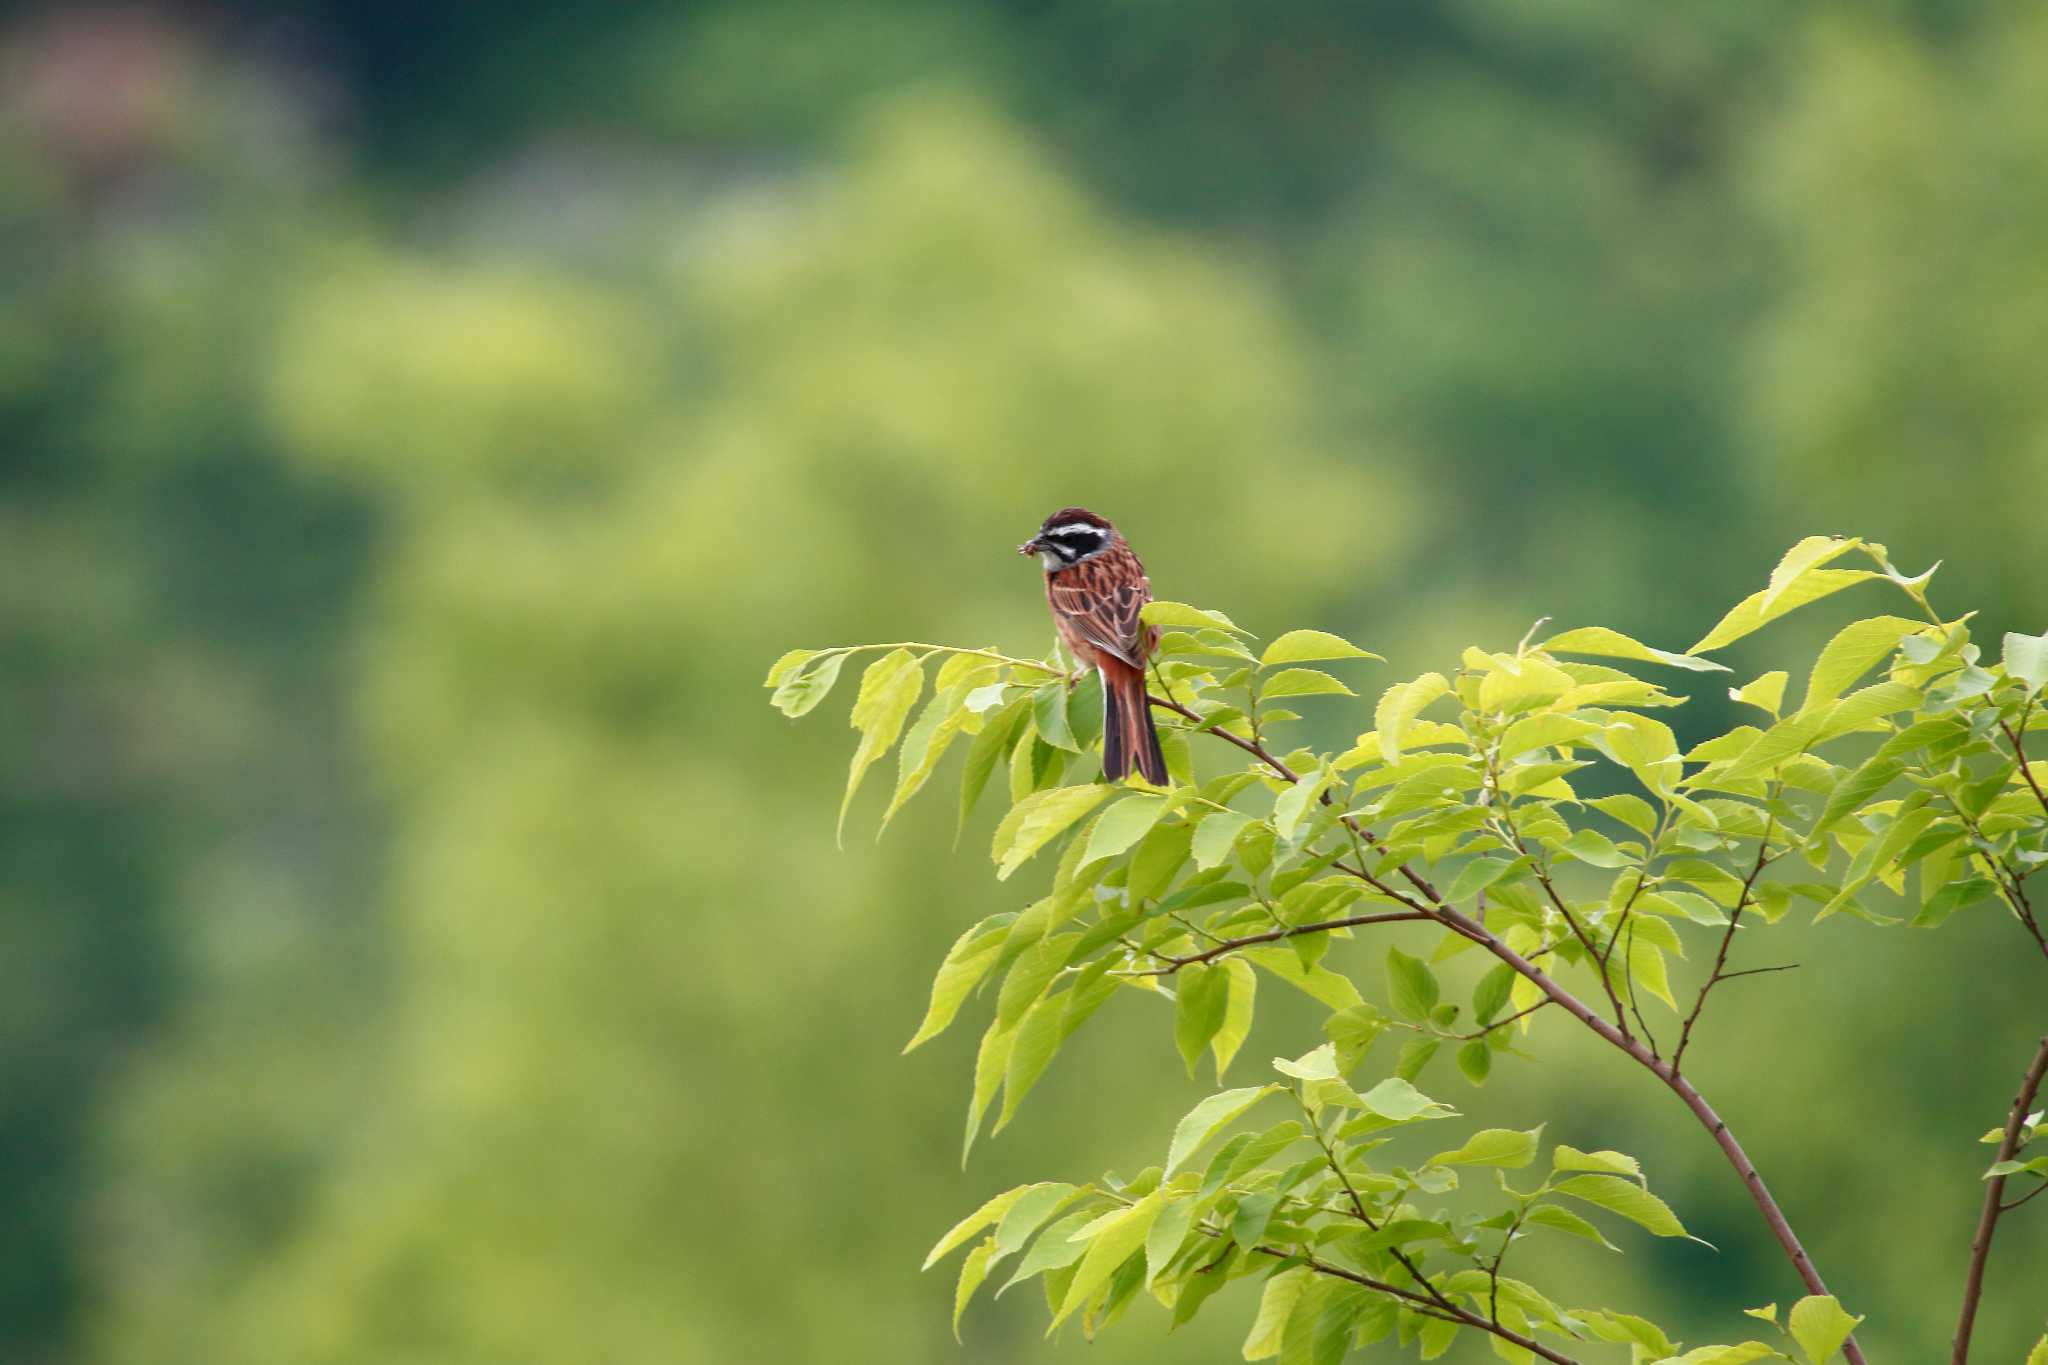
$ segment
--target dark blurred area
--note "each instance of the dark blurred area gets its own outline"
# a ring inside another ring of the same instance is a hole
[[[763,704],[760,673],[786,647],[907,638],[1043,649],[1037,582],[1011,549],[1053,506],[1097,505],[1132,535],[1162,596],[1217,606],[1264,635],[1307,623],[1349,633],[1392,660],[1376,689],[1553,616],[1685,647],[1800,534],[1849,531],[1883,541],[1986,637],[2047,625],[2048,388],[2038,378],[2048,327],[2048,11],[1994,0],[1647,8],[1626,1],[1243,4],[1060,0],[450,5],[31,6],[0,18],[0,1191],[0,1359],[18,1365],[148,1362],[1047,1361],[1040,1314],[1013,1295],[948,1340],[949,1286],[915,1268],[942,1228],[1004,1184],[1145,1165],[1193,1098],[1163,1020],[1121,1001],[1055,1067],[1013,1128],[957,1169],[971,1036],[898,1058],[944,945],[1007,897],[941,794],[835,851],[840,704],[794,729]],[[1842,922],[1784,931],[1801,973],[1746,984],[1695,1055],[1878,1356],[1933,1359],[1952,1321],[1985,1152],[2048,992],[1988,907],[1930,936]],[[1424,1080],[1480,1120],[1520,1127],[1559,1111],[1551,1139],[1635,1150],[1695,1230],[1718,1245],[1555,1259],[1565,1281],[1704,1342],[1740,1334],[1738,1310],[1798,1292],[1715,1151],[1615,1062],[1553,1028],[1520,1078]],[[2004,1360],[2038,1331],[2048,1232],[2016,1216],[2000,1241],[1980,1349]],[[1249,1307],[1229,1295],[1176,1340],[1144,1312],[1093,1348],[1102,1361],[1234,1358]],[[1854,608],[1748,641],[1737,667],[1776,668]],[[1309,1015],[1273,1010],[1238,1066],[1293,1046]],[[1320,713],[1328,737],[1370,727],[1369,705]]]

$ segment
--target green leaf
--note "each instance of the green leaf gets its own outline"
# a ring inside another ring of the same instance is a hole
[[[1336,1062],[1334,1043],[1325,1042],[1297,1059],[1273,1058],[1273,1066],[1281,1073],[1296,1079],[1310,1081],[1338,1079],[1340,1074]]]
[[[1431,969],[1417,958],[1390,947],[1386,961],[1391,1006],[1402,1017],[1418,1022],[1426,1020],[1441,998],[1439,985]]]
[[[1552,1167],[1554,1171],[1587,1171],[1626,1175],[1641,1178],[1640,1164],[1635,1158],[1619,1151],[1609,1150],[1585,1152],[1565,1144],[1558,1144],[1553,1150]]]
[[[994,1239],[987,1239],[976,1246],[963,1262],[955,1293],[952,1327],[956,1342],[961,1342],[960,1322],[966,1306],[987,1275],[994,1250]]]
[[[1389,763],[1397,762],[1401,755],[1401,742],[1403,734],[1422,709],[1449,691],[1449,684],[1441,674],[1432,672],[1406,683],[1395,684],[1384,692],[1375,710],[1375,725],[1383,757]]]
[[[1632,866],[1635,861],[1604,835],[1594,829],[1579,829],[1561,845],[1562,850],[1593,866],[1612,869]]]
[[[2048,1365],[2048,1334],[2044,1334],[2030,1351],[2024,1365]]]
[[[1027,795],[1015,805],[999,825],[992,842],[991,857],[997,863],[997,879],[1004,880],[1033,855],[1113,793],[1114,789],[1101,783],[1050,788]]]
[[[2007,633],[2003,638],[2002,662],[2007,675],[2025,683],[2029,691],[2036,693],[2048,686],[2048,632],[2038,636],[2028,636],[2016,633]]]
[[[1792,1307],[1788,1316],[1788,1330],[1813,1365],[1824,1365],[1830,1361],[1863,1317],[1849,1315],[1832,1296],[1813,1295],[1803,1298]]]
[[[1380,1116],[1398,1121],[1405,1121],[1422,1116],[1435,1117],[1446,1116],[1456,1111],[1429,1098],[1407,1081],[1398,1077],[1389,1077],[1364,1093],[1361,1097],[1369,1109]]]
[[[1542,1130],[1540,1126],[1530,1130],[1485,1129],[1475,1133],[1458,1148],[1432,1156],[1425,1165],[1469,1165],[1519,1168],[1528,1165],[1534,1158]]]
[[[1852,623],[1837,633],[1822,650],[1811,672],[1800,709],[1807,710],[1837,698],[1873,667],[1891,655],[1904,637],[1925,628],[1923,623],[1893,616],[1880,616]]]
[[[1276,1190],[1243,1195],[1238,1201],[1231,1223],[1231,1236],[1236,1243],[1248,1252],[1254,1250],[1263,1236],[1280,1197]]]
[[[1611,1251],[1620,1251],[1595,1226],[1577,1214],[1561,1206],[1544,1204],[1534,1207],[1523,1217],[1525,1225],[1549,1227],[1596,1243]]]
[[[1539,648],[1548,653],[1580,654],[1655,662],[1695,671],[1728,671],[1725,665],[1647,646],[1619,632],[1603,627],[1583,627],[1564,632],[1543,642]]]
[[[1163,1204],[1163,1187],[1159,1187],[1103,1226],[1095,1234],[1046,1333],[1049,1338],[1065,1319],[1087,1302],[1129,1256],[1140,1249]]]
[[[1253,1020],[1257,981],[1257,975],[1251,964],[1231,956],[1219,965],[1228,978],[1228,997],[1223,1023],[1209,1041],[1219,1083],[1248,1035]]]
[[[1467,862],[1453,879],[1444,894],[1446,899],[1453,903],[1466,901],[1498,882],[1501,878],[1524,864],[1522,859],[1513,860],[1497,857],[1478,857]]]
[[[1184,1243],[1199,1209],[1198,1200],[1183,1199],[1166,1203],[1149,1231],[1145,1242],[1146,1270],[1145,1284],[1148,1288],[1166,1268]]]
[[[1780,1353],[1766,1344],[1754,1340],[1735,1345],[1713,1345],[1697,1348],[1681,1356],[1665,1361],[1661,1365],[1748,1365],[1757,1360],[1780,1357]]]
[[[1519,719],[1508,727],[1499,740],[1498,757],[1504,761],[1535,749],[1578,744],[1601,731],[1602,726],[1581,718],[1557,713],[1543,713]]]
[[[784,678],[771,697],[771,704],[791,718],[801,717],[816,707],[828,695],[835,685],[847,655],[843,653],[835,653],[827,656],[814,668],[806,672],[794,673]]]
[[[1068,696],[1065,681],[1055,680],[1035,690],[1032,696],[1032,711],[1038,734],[1046,743],[1077,754],[1081,749],[1070,724],[1067,707]]]
[[[1493,1051],[1483,1038],[1476,1038],[1464,1042],[1454,1056],[1460,1071],[1474,1086],[1483,1084],[1491,1070]]]
[[[1170,1178],[1205,1143],[1221,1128],[1239,1117],[1253,1105],[1282,1087],[1273,1084],[1222,1091],[1206,1098],[1190,1110],[1177,1125],[1170,1144],[1163,1177]]]
[[[1081,1192],[1080,1188],[1064,1182],[1040,1182],[1029,1186],[1001,1217],[993,1239],[995,1259],[1001,1260],[1021,1249],[1039,1227]]]
[[[1279,795],[1274,807],[1274,829],[1282,840],[1291,840],[1333,776],[1333,771],[1326,767],[1315,772],[1303,774],[1300,779]]]
[[[894,793],[881,819],[881,825],[886,827],[900,809],[921,790],[959,732],[966,716],[949,693],[935,692],[905,737],[899,752],[899,779]]]
[[[1097,1211],[1085,1208],[1061,1218],[1044,1229],[1037,1238],[1010,1278],[997,1292],[998,1297],[1011,1287],[1035,1275],[1071,1265],[1085,1253],[1086,1243],[1071,1241],[1073,1234],[1096,1220]]]
[[[1141,611],[1141,618],[1146,624],[1164,627],[1219,628],[1238,634],[1248,634],[1222,613],[1200,609],[1178,602],[1156,600],[1145,604]]]
[[[1335,677],[1318,670],[1296,667],[1283,669],[1266,680],[1259,690],[1261,702],[1296,696],[1331,695],[1356,696],[1352,690]]]
[[[764,687],[775,687],[802,664],[817,656],[820,651],[804,649],[794,649],[783,654],[771,667],[764,681]]]
[[[927,1269],[983,1229],[994,1224],[1006,1214],[1033,1186],[1027,1184],[1016,1187],[995,1196],[953,1226],[933,1247],[920,1268]]]
[[[1227,1012],[1229,991],[1229,975],[1224,969],[1196,964],[1183,969],[1178,975],[1175,1027],[1176,1044],[1191,1078],[1198,1059],[1223,1024]]]
[[[962,829],[995,768],[1010,750],[1018,725],[1025,713],[1025,703],[1020,699],[995,715],[984,719],[982,729],[973,739],[963,766],[957,828]]]
[[[1316,630],[1301,629],[1287,632],[1273,641],[1264,651],[1259,660],[1261,668],[1282,664],[1313,661],[1361,658],[1381,660],[1381,656],[1360,648],[1336,635]]]
[[[1165,795],[1144,794],[1126,797],[1109,807],[1093,827],[1082,860],[1083,865],[1124,853],[1148,833],[1167,810],[1169,797]]]
[[[922,691],[924,680],[922,662],[906,650],[897,649],[871,664],[864,673],[851,715],[851,724],[862,736],[850,766],[848,781],[839,814],[838,829],[842,837],[845,817],[869,767],[893,746],[913,705]]]
[[[1482,1024],[1489,1024],[1500,1011],[1506,1006],[1516,974],[1508,963],[1498,963],[1482,975],[1474,990],[1473,999],[1474,1017]]]
[[[902,1050],[907,1053],[944,1030],[956,1016],[962,1003],[1001,953],[1013,915],[1005,914],[985,920],[963,933],[950,948],[935,977],[926,1013],[916,1032]]]
[[[1600,1175],[1573,1176],[1554,1185],[1553,1192],[1573,1197],[1628,1218],[1656,1235],[1665,1237],[1689,1235],[1667,1204],[1644,1188],[1626,1179]]]
[[[1772,598],[1769,589],[1753,594],[1735,607],[1704,637],[1686,652],[1694,654],[1723,647],[1802,606],[1859,583],[1881,576],[1875,571],[1811,569]]]
[[[1315,1273],[1309,1266],[1289,1267],[1269,1277],[1264,1284],[1255,1321],[1243,1345],[1243,1358],[1247,1360],[1267,1359],[1279,1355],[1285,1328]]]
[[[1765,605],[1771,605],[1809,572],[1843,555],[1862,543],[1860,538],[1831,535],[1817,535],[1803,538],[1786,552],[1774,568],[1764,593]]]
[[[1730,699],[1765,711],[1774,718],[1778,716],[1789,675],[1783,670],[1775,670],[1764,674],[1739,689],[1730,689]]]
[[[1201,821],[1193,836],[1192,851],[1197,868],[1205,871],[1219,866],[1227,861],[1236,839],[1253,817],[1244,812],[1225,810],[1210,814]]]

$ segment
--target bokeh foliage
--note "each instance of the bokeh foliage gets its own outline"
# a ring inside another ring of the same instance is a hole
[[[930,637],[1037,651],[1043,604],[1010,548],[1053,505],[1098,503],[1130,529],[1165,595],[1368,637],[1406,677],[1470,638],[1512,642],[1542,613],[1667,640],[1704,626],[1759,559],[1812,526],[1866,532],[1954,578],[1984,637],[2042,626],[2030,501],[2040,410],[2025,370],[2045,213],[2024,166],[2048,118],[2028,93],[2039,22],[1991,2],[1658,13],[1620,4],[1301,5],[1270,25],[1231,5],[764,4],[492,7],[219,5],[205,21],[58,4],[0,29],[0,637],[0,854],[7,868],[0,1113],[0,1356],[43,1361],[955,1358],[938,1287],[907,1273],[939,1229],[992,1183],[1109,1164],[1195,1098],[1172,1048],[1130,1060],[1080,1045],[963,1176],[954,1090],[972,1040],[890,1061],[983,878],[948,817],[911,808],[878,851],[836,852],[821,762],[837,738],[760,711],[759,670],[792,640]],[[1899,1182],[1901,1162],[1967,1182],[2018,1060],[1957,1040],[2008,1035],[2040,994],[2001,936],[1963,918],[1945,932],[1983,1018],[1965,1027],[1900,1008],[1934,968],[1909,952],[1825,941],[1846,965],[1795,1024],[1739,1017],[1703,1065],[1744,1092],[1775,1179],[1823,1192],[1816,1248],[1847,1298],[1913,1295],[1954,1268],[1969,1230],[1943,1180]],[[1715,1305],[1768,1298],[1772,1258],[1678,1125],[1625,1110],[1605,1059],[1561,1051],[1584,1125],[1549,1140],[1655,1152],[1660,1187],[1723,1255],[1662,1248],[1627,1297],[1692,1339]],[[1045,1359],[1034,1318],[1009,1300],[979,1327],[982,1359]],[[1094,1348],[1110,1360],[1158,1358],[1136,1326]],[[1986,1342],[2018,1341],[2029,1322],[1988,1316]],[[1872,1341],[1917,1359],[1939,1340]]]

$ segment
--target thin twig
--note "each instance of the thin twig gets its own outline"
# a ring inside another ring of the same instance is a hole
[[[1952,1365],[1965,1365],[1991,1248],[1999,1218],[2008,1209],[2001,1203],[2007,1177],[2001,1175],[1987,1179],[1982,1209],[1973,1242],[1961,1309],[1953,1342]],[[2020,1145],[2019,1135],[2035,1097],[2048,1073],[2048,1034],[2044,1036],[2016,1095],[1993,1163],[2011,1160]]]
[[[1185,967],[1208,962],[1244,948],[1303,935],[1377,923],[1435,919],[1428,911],[1403,910],[1368,914],[1281,928],[1238,938],[1222,940],[1215,946],[1200,953],[1178,956],[1146,950],[1167,964],[1161,968],[1124,974],[1132,976],[1165,976],[1174,974]]]
[[[1740,927],[1742,913],[1751,901],[1758,878],[1772,860],[1769,849],[1776,818],[1774,811],[1769,817],[1760,841],[1756,860],[1744,882],[1721,939],[1713,969],[1707,981],[1702,984],[1691,1011],[1682,1025],[1680,1039],[1672,1055],[1672,1069],[1677,1072],[1709,995],[1715,986],[1732,975],[1747,974],[1726,972],[1726,965],[1733,938]]]
[[[1499,1337],[1535,1354],[1553,1365],[1580,1365],[1577,1361],[1546,1346],[1539,1341],[1454,1304],[1447,1310],[1442,1309],[1431,1299],[1300,1251],[1261,1246],[1259,1252],[1281,1259],[1301,1261],[1314,1272],[1346,1280],[1376,1291],[1422,1306],[1420,1311],[1431,1312],[1432,1316],[1448,1316],[1461,1323]]]

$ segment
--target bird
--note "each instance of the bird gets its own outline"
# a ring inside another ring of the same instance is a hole
[[[1017,552],[1037,556],[1043,569],[1047,599],[1058,635],[1073,657],[1099,674],[1104,694],[1103,773],[1112,782],[1124,780],[1133,767],[1151,784],[1169,786],[1165,758],[1150,714],[1144,669],[1160,635],[1158,629],[1141,623],[1140,611],[1151,598],[1149,582],[1139,558],[1109,519],[1074,505],[1052,513]]]

